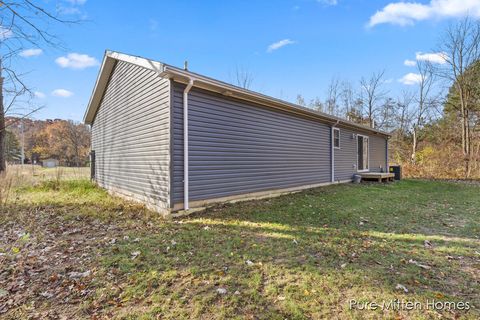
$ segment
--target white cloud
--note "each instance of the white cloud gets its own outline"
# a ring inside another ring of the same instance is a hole
[[[64,15],[80,15],[84,12],[83,11],[81,7],[85,4],[87,0],[64,0],[64,2],[59,4],[57,8],[57,12]]]
[[[58,10],[59,13],[66,15],[74,15],[81,14],[82,11],[79,9],[75,7],[59,7]]]
[[[68,0],[66,1],[73,5],[83,5],[85,4],[87,0]]]
[[[410,67],[416,66],[416,61],[407,59],[404,61],[404,65]]]
[[[268,46],[267,51],[268,52],[272,52],[283,47],[287,45],[290,45],[295,43],[296,42],[289,39],[283,39]]]
[[[41,55],[43,52],[43,50],[41,49],[27,49],[22,51],[21,51],[19,55],[23,57],[29,57]]]
[[[398,80],[400,82],[405,85],[413,85],[417,84],[422,80],[422,76],[420,74],[414,73],[408,73]]]
[[[428,61],[432,63],[441,64],[445,64],[448,58],[447,54],[443,52],[435,53],[427,53],[417,52],[416,55],[416,60],[419,61]]]
[[[432,0],[427,4],[415,2],[397,2],[388,4],[381,10],[372,15],[367,26],[372,27],[376,25],[385,23],[403,26],[412,25],[416,22],[429,19],[436,19],[458,17],[468,15],[475,17],[480,17],[480,1],[476,0]]]
[[[13,36],[13,32],[9,29],[2,26],[0,26],[0,40],[4,40]]]
[[[326,5],[333,6],[338,4],[338,0],[317,0],[317,1]]]
[[[42,99],[46,97],[45,93],[39,91],[35,91],[34,94],[35,97],[38,98]]]
[[[91,57],[86,54],[73,53],[69,53],[66,57],[64,56],[60,57],[55,60],[56,63],[63,68],[82,69],[99,65],[99,64],[98,60],[93,57]]]
[[[62,97],[67,98],[72,96],[73,94],[74,93],[70,91],[65,89],[57,89],[53,91],[52,90],[52,95],[56,97]]]

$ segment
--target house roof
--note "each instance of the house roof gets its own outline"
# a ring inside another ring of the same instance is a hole
[[[223,95],[260,104],[268,107],[277,109],[311,118],[317,119],[337,125],[341,125],[375,133],[386,136],[391,135],[380,130],[367,127],[341,118],[317,111],[246,89],[221,81],[179,68],[160,62],[140,57],[107,50],[104,57],[99,74],[97,79],[84,116],[84,122],[87,124],[92,124],[100,104],[108,83],[111,74],[117,61],[122,61],[134,64],[157,72],[160,77],[173,79],[174,81],[182,83],[188,83],[191,79],[195,80],[193,86],[202,89],[222,94]]]

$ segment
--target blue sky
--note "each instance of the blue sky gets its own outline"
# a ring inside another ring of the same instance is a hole
[[[407,58],[412,65],[416,59],[438,59],[435,49],[442,31],[448,24],[466,13],[477,15],[480,11],[480,1],[464,0],[435,0],[400,3],[393,1],[349,0],[209,1],[141,1],[135,2],[104,0],[62,0],[56,3],[47,0],[45,6],[53,10],[61,10],[61,15],[85,19],[82,23],[70,26],[58,25],[52,31],[61,38],[66,46],[65,50],[49,48],[25,52],[17,61],[19,69],[30,72],[24,79],[37,93],[37,102],[45,106],[34,118],[63,118],[81,121],[97,75],[104,51],[108,49],[142,56],[183,67],[183,60],[189,60],[189,70],[230,82],[237,67],[249,70],[255,76],[251,89],[294,102],[296,94],[301,94],[308,100],[317,97],[324,98],[329,80],[335,76],[357,85],[361,77],[385,69],[388,88],[393,96],[406,88],[413,88],[415,83],[415,67],[404,65]]]

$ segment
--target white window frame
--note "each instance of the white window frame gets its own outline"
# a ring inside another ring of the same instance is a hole
[[[332,142],[334,149],[341,149],[341,135],[340,128],[335,128],[334,126],[332,133]],[[336,146],[335,145],[335,132],[338,132],[338,147]]]
[[[355,144],[356,142],[356,151],[357,149],[356,158],[357,168],[357,172],[369,172],[370,168],[370,140],[369,136],[360,134],[357,134]],[[363,169],[361,170],[359,169],[358,156],[358,138],[360,137],[369,139],[368,140],[368,144],[367,157],[368,155],[367,169]]]

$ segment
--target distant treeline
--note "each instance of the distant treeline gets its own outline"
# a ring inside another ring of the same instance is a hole
[[[38,120],[25,119],[14,117],[6,117],[7,132],[6,147],[7,162],[12,163],[21,163],[21,148],[23,143],[24,147],[25,163],[40,163],[42,160],[51,158],[59,160],[60,164],[66,166],[83,166],[87,165],[89,160],[90,138],[90,131],[88,126],[69,120],[56,119]]]
[[[327,89],[327,97],[324,101],[317,98],[307,102],[301,95],[297,95],[297,103],[301,105],[392,133],[390,144],[390,162],[403,165],[407,176],[414,177],[441,178],[445,179],[472,178],[480,179],[480,21],[466,18],[461,21],[448,27],[443,33],[437,48],[433,53],[418,55],[416,61],[406,60],[405,65],[412,67],[411,72],[399,80],[405,84],[405,90],[397,96],[392,96],[386,88],[391,79],[387,78],[384,69],[354,83],[336,78],[332,79]]]

